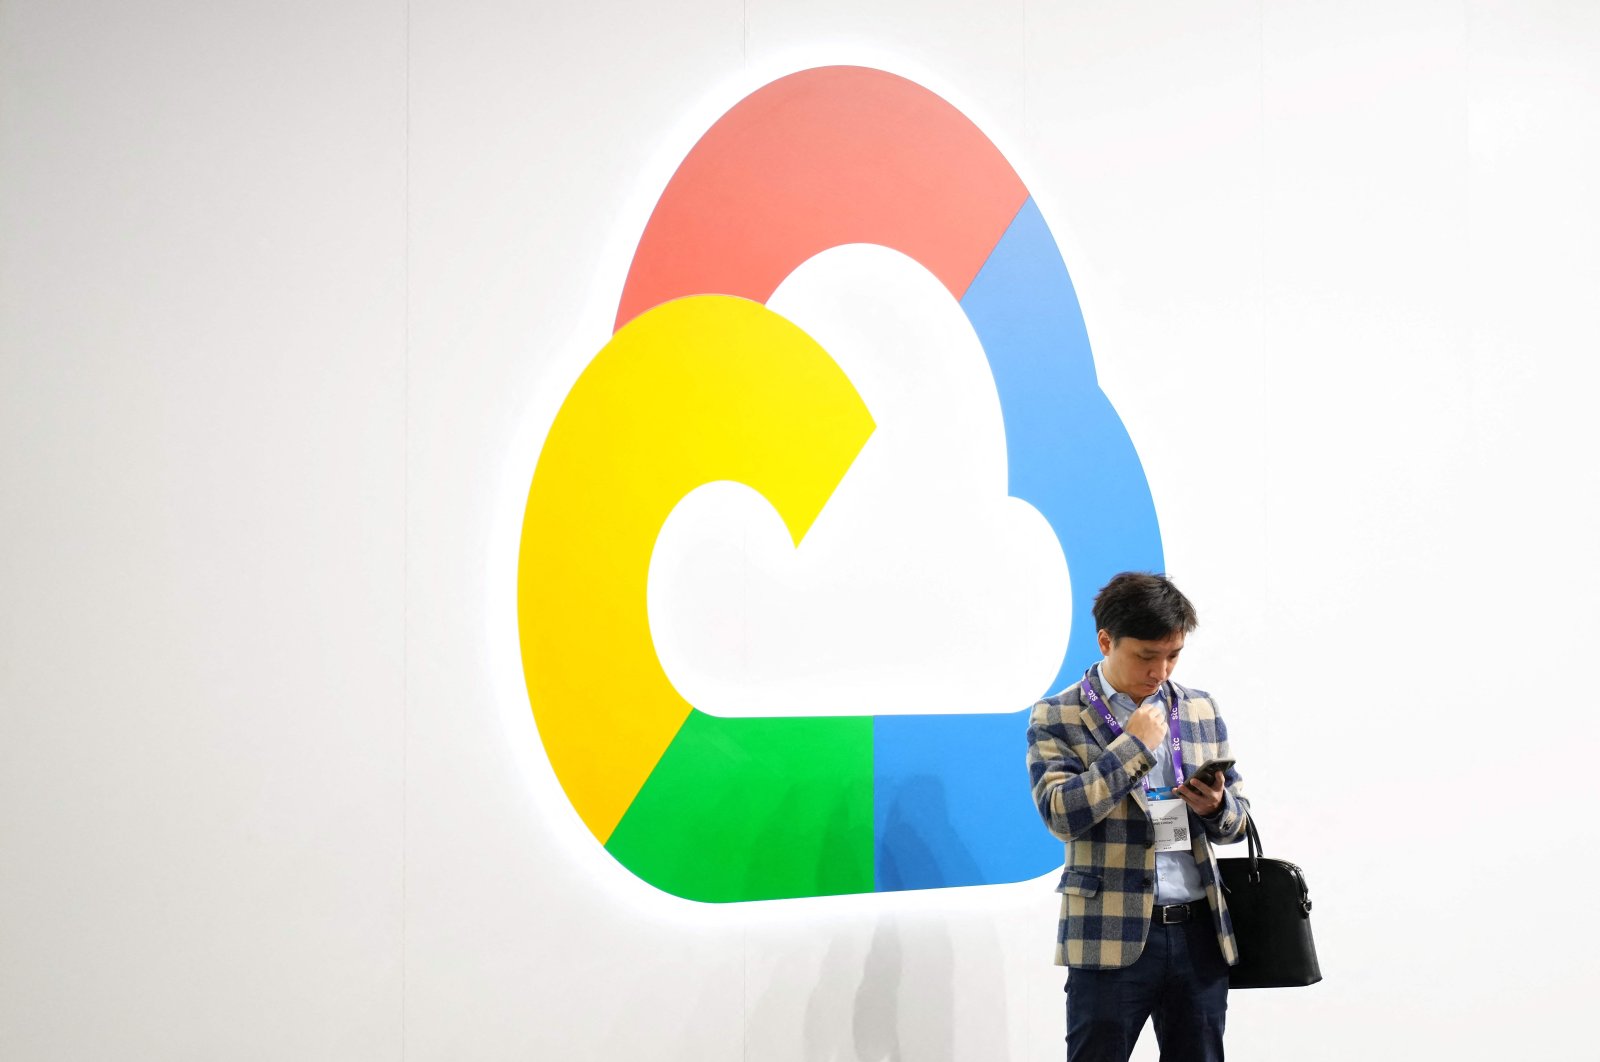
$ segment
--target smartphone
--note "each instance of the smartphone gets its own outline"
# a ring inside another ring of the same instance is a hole
[[[1219,759],[1208,761],[1191,773],[1191,777],[1204,781],[1208,785],[1216,785],[1215,780],[1217,775],[1225,772],[1234,765],[1236,761],[1232,759]]]

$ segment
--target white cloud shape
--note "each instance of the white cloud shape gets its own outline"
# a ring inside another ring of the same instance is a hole
[[[721,717],[1014,711],[1033,702],[1054,678],[1070,632],[1070,589],[1066,564],[1050,526],[1030,504],[1006,496],[1006,448],[999,400],[980,342],[959,305],[933,275],[912,259],[879,245],[835,247],[805,262],[786,279],[767,304],[808,332],[835,358],[858,390],[878,426],[799,546],[794,547],[776,511],[753,488],[731,483],[707,484],[681,500],[660,532],[648,577],[648,607],[653,638],[666,674],[683,697],[701,710]]]

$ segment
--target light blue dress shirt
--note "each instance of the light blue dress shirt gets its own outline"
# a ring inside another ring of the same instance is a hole
[[[1195,860],[1191,852],[1156,853],[1156,874],[1155,903],[1162,905],[1184,903],[1203,898],[1204,892]],[[1097,666],[1101,685],[1108,696],[1108,704],[1119,725],[1125,726],[1137,707],[1130,696],[1116,690],[1109,681],[1103,661]],[[1153,750],[1156,764],[1149,773],[1151,788],[1171,788],[1177,783],[1169,743],[1164,739]],[[1169,707],[1163,691],[1159,689],[1142,703],[1157,703],[1165,715]]]

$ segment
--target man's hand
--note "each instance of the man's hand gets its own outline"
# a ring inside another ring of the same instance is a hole
[[[1165,707],[1159,703],[1152,702],[1136,709],[1123,729],[1138,738],[1146,747],[1153,751],[1166,739],[1167,723]]]
[[[1214,815],[1223,804],[1226,784],[1226,778],[1220,772],[1214,775],[1215,786],[1209,785],[1197,777],[1191,777],[1175,791],[1195,813],[1203,817]]]

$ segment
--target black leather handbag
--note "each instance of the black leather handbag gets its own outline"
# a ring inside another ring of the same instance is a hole
[[[1263,857],[1253,814],[1246,821],[1249,857],[1218,859],[1222,887],[1238,944],[1239,962],[1230,969],[1230,989],[1308,986],[1322,980],[1311,930],[1310,915],[1312,904],[1302,870],[1290,862]]]

